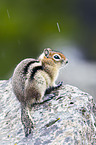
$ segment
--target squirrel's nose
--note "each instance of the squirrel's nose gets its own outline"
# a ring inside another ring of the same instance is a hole
[[[65,62],[67,65],[68,61],[68,60],[66,60]]]
[[[67,65],[68,61],[68,59],[66,62]]]

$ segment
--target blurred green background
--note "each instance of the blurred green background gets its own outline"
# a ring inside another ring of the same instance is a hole
[[[60,1],[54,0],[33,0],[35,1],[29,0],[1,0],[0,3],[0,79],[7,79],[12,76],[12,73],[16,65],[17,64],[23,59],[29,57],[36,57],[41,53],[44,48],[49,47],[54,49],[58,49],[63,45],[67,43],[73,43],[73,42],[78,46],[77,49],[80,49],[84,56],[87,60],[96,60],[96,0],[58,0]]]

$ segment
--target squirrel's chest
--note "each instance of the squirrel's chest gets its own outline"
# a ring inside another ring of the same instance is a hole
[[[49,75],[47,74],[49,73],[45,73],[47,72],[40,70],[42,71],[40,71],[36,74],[34,80],[35,78],[35,80],[38,84],[38,85],[46,87],[44,86],[46,86],[47,89],[50,85],[51,87],[52,81]]]

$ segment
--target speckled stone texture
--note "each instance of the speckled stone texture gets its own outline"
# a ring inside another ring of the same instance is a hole
[[[95,143],[96,123],[96,119],[95,117],[96,113],[96,109],[95,105],[93,101],[93,97],[75,87],[69,85],[65,85],[60,89],[57,91],[51,93],[51,94],[44,96],[43,100],[47,100],[39,104],[37,104],[32,107],[32,111],[31,114],[33,119],[34,125],[33,133],[28,136],[27,139],[24,135],[24,132],[23,127],[21,121],[21,113],[20,104],[18,100],[16,98],[12,91],[11,80],[11,79],[7,81],[0,81],[0,145],[16,145],[14,144],[21,145],[94,145]]]

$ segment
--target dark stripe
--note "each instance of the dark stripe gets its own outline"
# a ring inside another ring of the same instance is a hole
[[[43,66],[36,66],[38,67],[34,67],[32,70],[30,78],[32,80],[34,77],[35,73],[39,70],[43,70]]]
[[[29,66],[32,64],[37,62],[38,63],[40,62],[37,60],[33,60],[35,61],[30,61],[24,68],[24,73],[25,75],[28,71]]]

